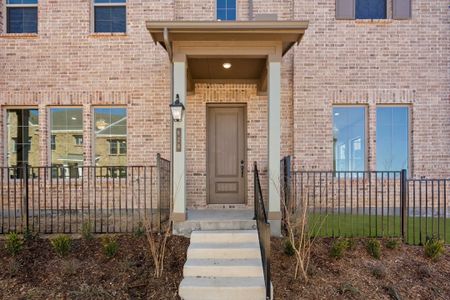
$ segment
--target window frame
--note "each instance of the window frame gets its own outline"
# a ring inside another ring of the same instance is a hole
[[[39,33],[39,0],[37,0],[37,4],[8,4],[8,0],[4,0],[4,8],[2,12],[4,17],[3,27],[3,31],[5,34],[18,35],[35,35]],[[10,8],[36,8],[36,32],[25,32],[19,33],[9,32],[8,29],[9,20],[8,19],[8,9]]]
[[[410,104],[376,104],[375,111],[375,137],[376,141],[374,146],[375,148],[375,167],[377,164],[377,145],[376,145],[378,140],[377,135],[377,126],[378,128],[377,119],[377,109],[385,107],[392,108],[406,108],[408,112],[408,119],[407,117],[408,122],[407,127],[408,125],[407,153],[407,175],[411,177],[413,173],[412,166],[413,168],[412,159],[413,151],[412,136],[413,131],[412,122],[413,118],[412,117],[412,108]]]
[[[223,20],[218,18],[218,9],[219,11],[218,4],[218,0],[215,0],[215,21],[222,22],[234,22],[238,20],[238,0],[234,0],[235,2],[235,10],[236,18],[233,20]],[[229,0],[225,0],[227,1]]]
[[[128,0],[123,0],[126,2],[118,3],[95,3],[96,0],[91,0],[91,19],[90,30],[91,34],[118,35],[126,35],[128,32],[128,21],[128,7],[127,9]],[[98,7],[123,7],[121,6],[125,7],[125,31],[123,32],[96,32],[95,29],[95,8]]]
[[[332,140],[331,138],[332,144],[332,160],[333,172],[337,173],[340,172],[364,172],[369,171],[369,126],[369,105],[365,104],[332,104],[331,111],[331,122],[332,128],[331,132]],[[333,142],[334,136],[333,129],[334,131],[334,108],[364,108],[364,143],[363,141],[364,147],[364,170],[356,171],[340,171],[336,170],[335,157],[336,152],[335,151],[335,147]]]

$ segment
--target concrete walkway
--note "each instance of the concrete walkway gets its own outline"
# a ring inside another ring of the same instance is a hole
[[[217,300],[221,299],[244,300],[265,300],[265,285],[258,238],[257,230],[212,230],[210,231],[193,231],[191,235],[191,243],[188,249],[186,262],[183,270],[184,276],[179,288],[179,296],[185,300]]]

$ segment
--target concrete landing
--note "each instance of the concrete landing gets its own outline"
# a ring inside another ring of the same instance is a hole
[[[215,231],[193,231],[191,235],[191,243],[188,249],[186,261],[183,272],[184,277],[179,288],[179,296],[185,300],[261,300],[265,299],[265,285],[257,230],[217,230]]]
[[[254,215],[254,211],[250,209],[205,209],[203,210],[187,210],[187,220],[182,222],[176,222],[173,226],[173,234],[190,237],[192,231],[200,231],[231,230],[256,230],[256,223],[253,219]]]

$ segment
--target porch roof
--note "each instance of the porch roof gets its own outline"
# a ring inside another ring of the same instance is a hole
[[[162,45],[166,50],[170,51],[171,45],[166,44],[175,41],[282,41],[282,51],[283,55],[296,43],[300,42],[308,25],[308,21],[235,21],[231,22],[223,21],[147,21],[146,26],[151,35],[154,42]],[[166,37],[163,36],[166,29]]]

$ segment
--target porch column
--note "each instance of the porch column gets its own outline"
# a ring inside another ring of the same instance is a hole
[[[280,116],[280,107],[281,79],[281,54],[277,55],[270,55],[267,62],[268,72],[268,178],[269,182],[268,186],[269,198],[269,211],[268,216],[271,227],[272,235],[281,235],[281,222],[280,199]]]
[[[180,122],[173,122],[172,150],[173,154],[173,171],[172,186],[174,203],[173,212],[173,221],[178,222],[186,220],[186,178],[185,173],[186,169],[185,154],[185,145],[186,139],[185,126],[186,112]],[[175,99],[176,95],[179,95],[180,102],[182,102],[187,110],[186,95],[186,55],[182,54],[176,54],[173,58],[173,95],[172,99]]]

